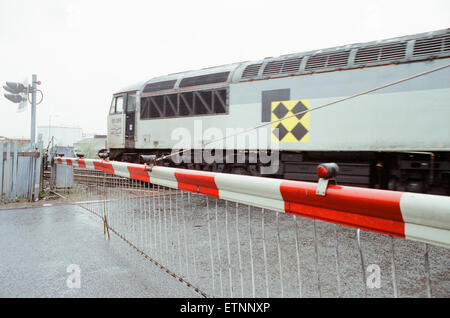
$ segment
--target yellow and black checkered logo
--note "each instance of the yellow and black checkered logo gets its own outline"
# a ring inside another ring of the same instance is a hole
[[[287,119],[272,123],[272,140],[278,142],[309,142],[309,112],[303,112],[309,109],[309,100],[291,100],[287,101],[277,101],[271,103],[271,122],[285,118]]]

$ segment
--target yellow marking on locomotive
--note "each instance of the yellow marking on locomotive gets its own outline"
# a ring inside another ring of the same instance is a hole
[[[287,119],[272,123],[272,140],[275,142],[309,142],[309,112],[301,113],[309,109],[309,100],[290,100],[288,101],[277,101],[271,103],[271,122],[285,118]],[[302,113],[298,115],[293,114]]]

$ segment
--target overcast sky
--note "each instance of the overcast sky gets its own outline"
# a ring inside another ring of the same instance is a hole
[[[106,118],[112,94],[115,90],[160,75],[249,60],[361,42],[365,42],[442,29],[450,26],[450,0],[395,0],[287,1],[281,0],[171,1],[53,0],[0,0],[0,87],[7,81],[21,81],[35,73],[42,82],[40,88],[44,93],[44,99],[37,109],[37,125],[49,125],[50,115],[52,125],[80,127],[87,133],[106,133]],[[0,106],[0,136],[30,138],[30,110],[18,114],[17,106],[5,99],[1,87]]]

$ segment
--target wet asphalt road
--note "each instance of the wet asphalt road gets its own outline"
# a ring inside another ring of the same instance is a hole
[[[202,297],[191,289],[182,284],[151,263],[111,232],[111,242],[104,238],[103,225],[97,217],[77,206],[69,205],[56,205],[56,206],[6,210],[0,210],[0,297],[164,297]],[[80,288],[68,288],[67,279],[72,274],[66,271],[70,264],[80,265]]]

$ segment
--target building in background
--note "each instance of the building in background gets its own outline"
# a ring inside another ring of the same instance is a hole
[[[97,134],[93,136],[88,138],[84,138],[74,144],[74,148],[76,153],[80,153],[84,154],[86,158],[97,158],[97,154],[99,150],[107,148],[106,147],[106,135],[99,135]]]
[[[83,138],[82,129],[77,127],[72,127],[50,126],[38,126],[37,133],[38,139],[41,138],[45,148],[49,143],[53,135],[54,139],[54,144],[59,146],[70,147],[74,146],[75,143],[79,141]]]

